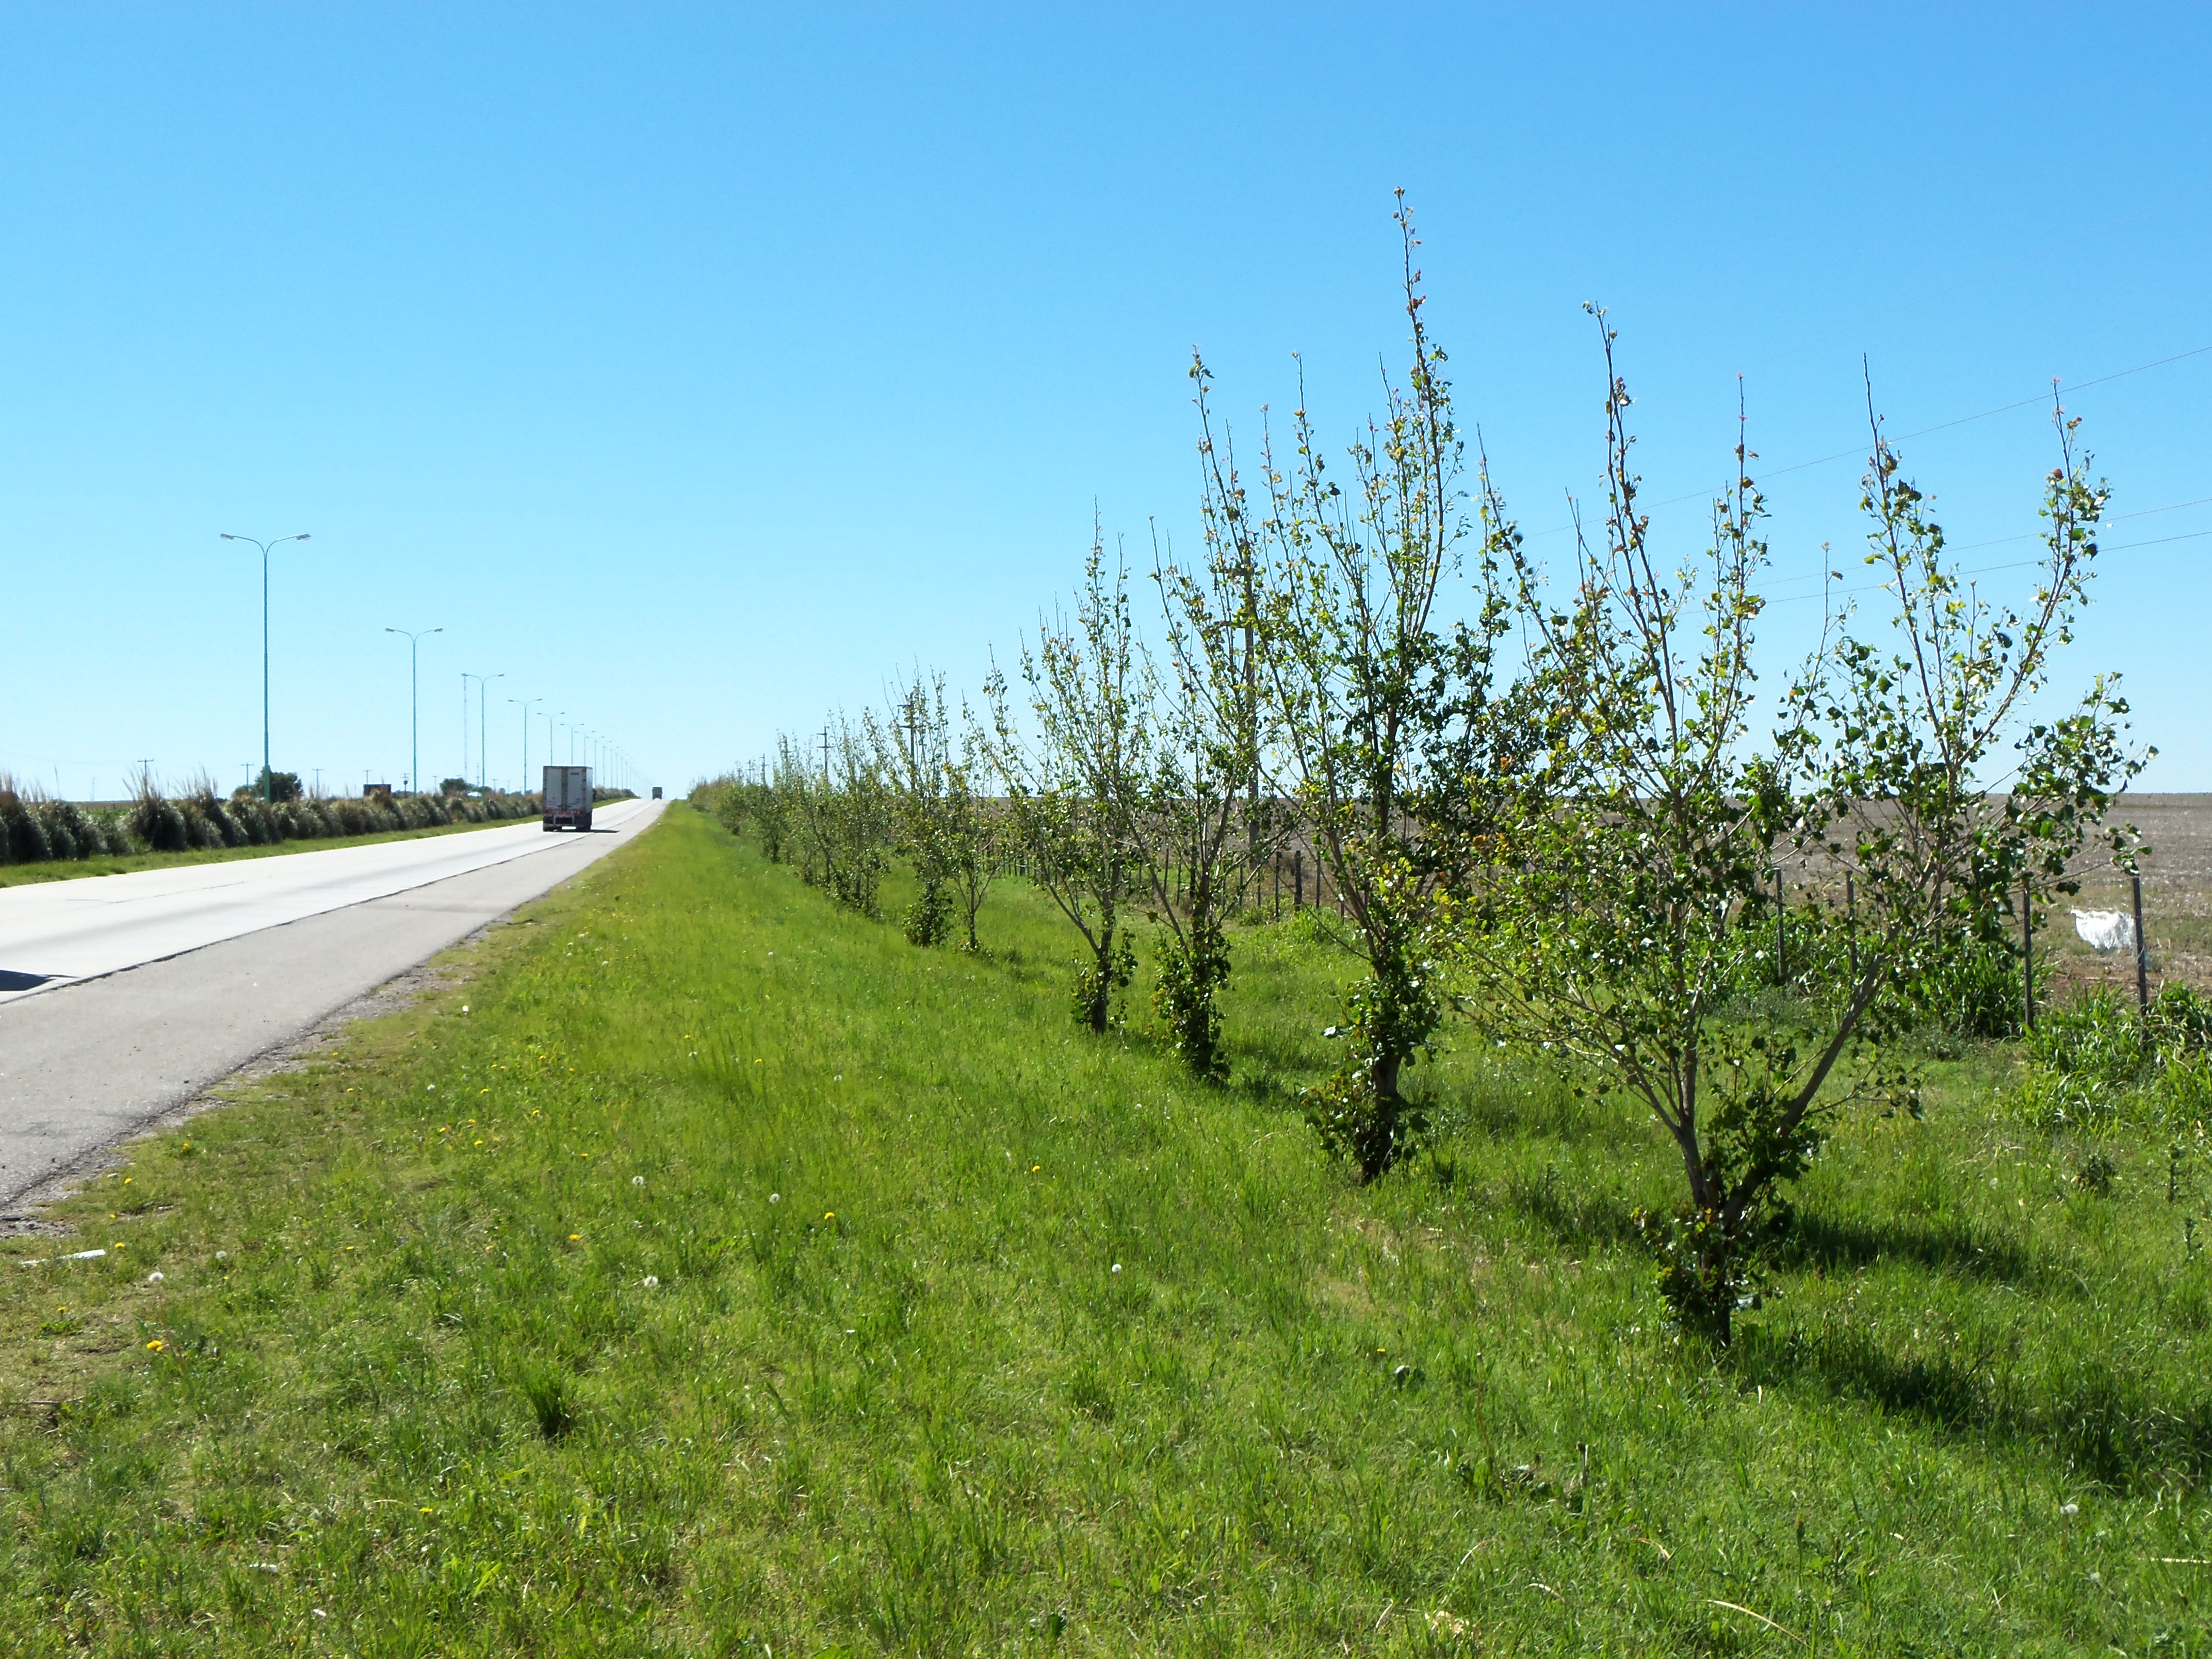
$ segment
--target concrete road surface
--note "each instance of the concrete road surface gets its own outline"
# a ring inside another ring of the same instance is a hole
[[[357,847],[0,890],[0,1209],[8,1209],[33,1188],[96,1163],[102,1150],[192,1098],[230,1073],[634,838],[659,816],[660,803],[629,802],[599,810],[592,835],[548,835],[536,823]]]

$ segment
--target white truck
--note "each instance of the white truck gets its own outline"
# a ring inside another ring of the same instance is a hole
[[[593,799],[592,769],[585,766],[546,765],[543,775],[543,829],[550,832],[566,828],[588,832],[592,827]]]

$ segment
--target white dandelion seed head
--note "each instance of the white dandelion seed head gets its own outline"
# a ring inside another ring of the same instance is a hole
[[[1111,1265],[1110,1274],[1120,1274],[1122,1271],[1121,1264],[1115,1262]]]
[[[769,1198],[769,1201],[771,1205],[781,1203],[781,1194],[772,1192]]]
[[[659,1277],[653,1275],[647,1275],[641,1281],[642,1286],[646,1288],[657,1288],[659,1284]]]
[[[646,1178],[641,1175],[632,1176],[631,1184],[636,1187],[643,1187],[646,1183]]]
[[[161,1283],[164,1281],[164,1274],[158,1270],[155,1270],[148,1275],[147,1282],[150,1284]]]

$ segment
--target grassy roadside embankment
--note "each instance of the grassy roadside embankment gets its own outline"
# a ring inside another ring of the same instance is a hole
[[[2073,1179],[2082,1148],[2020,1129],[1991,1104],[2002,1054],[1948,1066],[1926,1121],[1854,1119],[1807,1187],[1799,1258],[1723,1365],[1667,1334],[1629,1212],[1671,1199],[1674,1176],[1636,1116],[1461,1057],[1431,1074],[1445,1127],[1437,1158],[1363,1190],[1321,1158],[1286,1091],[1327,1055],[1310,1031],[1335,968],[1287,926],[1243,936],[1227,1015],[1243,1087],[1194,1088],[1139,1036],[1095,1042],[1068,1021],[1062,939],[1018,888],[993,902],[988,961],[923,951],[830,905],[683,808],[480,946],[474,980],[356,1033],[332,1061],[250,1089],[62,1209],[70,1237],[14,1241],[18,1258],[108,1247],[102,1259],[0,1270],[0,1398],[16,1402],[0,1425],[11,1526],[0,1589],[9,1652],[708,1653],[825,1651],[1984,1653],[2205,1652],[2212,1595],[2207,1264],[2188,1249],[2161,1139],[2115,1132],[2107,1188]]]
[[[463,823],[344,836],[292,840],[270,844],[121,854],[100,854],[82,860],[53,860],[0,866],[0,889],[40,883],[320,851],[376,843],[538,824],[534,816],[483,823]]]

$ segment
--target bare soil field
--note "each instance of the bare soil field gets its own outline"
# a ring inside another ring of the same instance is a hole
[[[2212,794],[2146,794],[2124,798],[2113,817],[2133,826],[2150,848],[2142,858],[2143,927],[2149,949],[2150,990],[2171,980],[2212,990]],[[2060,977],[2078,983],[2105,981],[2133,985],[2134,963],[2129,952],[2100,957],[2076,938],[2070,909],[2128,912],[2130,902],[2128,877],[2114,867],[2102,848],[2086,852],[2075,866],[2081,884],[2080,895],[2039,924],[2039,954]]]

